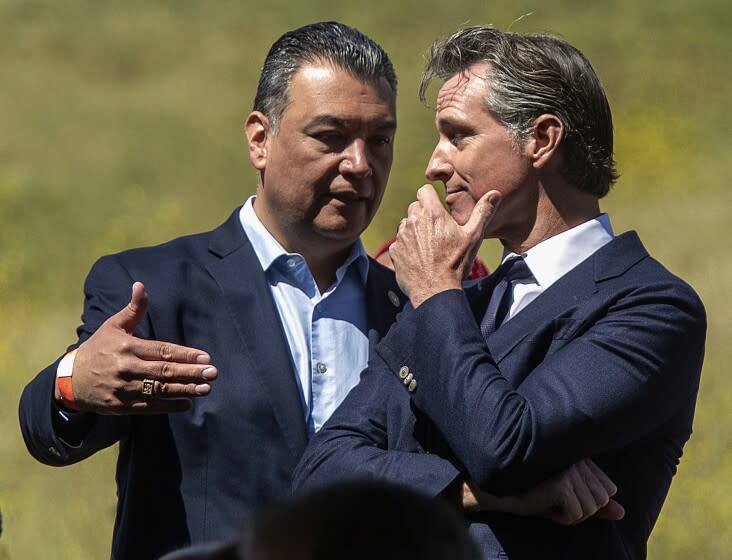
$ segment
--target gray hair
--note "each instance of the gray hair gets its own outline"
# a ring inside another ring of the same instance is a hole
[[[446,80],[478,63],[487,62],[490,66],[486,78],[490,80],[485,102],[487,107],[508,130],[517,146],[526,141],[533,128],[535,119],[543,114],[553,114],[563,123],[565,132],[560,148],[564,161],[563,175],[573,185],[600,198],[606,195],[618,177],[613,158],[613,126],[610,108],[600,81],[590,63],[576,48],[553,36],[542,34],[521,34],[500,31],[491,27],[476,26],[460,30],[443,41],[432,45],[420,87],[420,99],[425,102],[427,88],[434,77]]]
[[[315,63],[329,63],[350,73],[355,77],[368,82],[378,82],[383,77],[396,97],[397,81],[391,61],[383,48],[374,41],[356,29],[337,22],[321,22],[308,25],[286,33],[273,44],[265,60],[254,102],[254,110],[262,112],[269,120],[274,132],[277,132],[279,122],[289,103],[289,88],[292,78],[303,65]]]

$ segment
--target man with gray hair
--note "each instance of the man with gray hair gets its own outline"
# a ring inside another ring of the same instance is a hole
[[[434,77],[444,81],[437,97],[436,124],[440,137],[426,169],[427,178],[444,183],[449,215],[430,184],[420,188],[390,250],[399,284],[411,301],[373,352],[360,382],[309,445],[295,475],[296,488],[317,487],[345,477],[369,476],[408,484],[428,494],[450,496],[469,511],[467,515],[485,558],[645,558],[647,541],[662,506],[691,427],[703,357],[706,324],[703,306],[692,289],[647,254],[635,231],[616,236],[599,203],[616,180],[611,112],[602,87],[590,63],[578,50],[553,36],[506,33],[490,27],[472,27],[458,32],[433,47],[421,88],[422,99]],[[507,512],[506,501],[564,468],[592,460],[618,485],[617,499],[627,510],[623,519],[590,518],[568,527]],[[489,278],[462,286],[463,275],[483,238],[498,238],[505,248],[501,266]]]

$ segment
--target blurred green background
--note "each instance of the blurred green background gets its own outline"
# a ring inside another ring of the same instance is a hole
[[[417,84],[427,46],[434,38],[467,24],[489,23],[519,31],[552,31],[579,47],[592,60],[606,87],[615,116],[617,161],[623,177],[604,203],[618,232],[636,228],[652,253],[696,288],[707,305],[709,324],[707,351],[694,432],[650,543],[650,559],[732,558],[732,382],[725,371],[732,358],[728,302],[732,284],[732,251],[726,226],[732,206],[730,148],[732,83],[730,73],[732,7],[727,0],[614,1],[595,3],[566,0],[549,3],[424,0],[337,2],[131,0],[127,2],[0,0],[0,304],[7,331],[0,339],[0,505],[4,518],[4,533],[0,538],[0,559],[108,558],[115,503],[114,448],[77,465],[58,470],[35,463],[27,453],[17,427],[17,402],[24,383],[72,343],[81,308],[83,279],[93,261],[102,254],[215,227],[255,188],[255,176],[248,163],[240,125],[250,108],[261,63],[271,42],[286,30],[317,20],[335,19],[354,25],[381,43],[391,55],[400,78],[398,138],[390,185],[378,216],[364,237],[369,252],[390,236],[423,179],[423,170],[435,139],[431,112],[417,102]],[[481,251],[492,268],[499,252],[488,243]]]

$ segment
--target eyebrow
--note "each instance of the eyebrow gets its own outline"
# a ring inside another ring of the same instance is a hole
[[[445,128],[449,128],[461,130],[474,130],[473,123],[459,122],[448,116],[449,117],[439,117],[436,119],[438,127]]]
[[[350,128],[361,125],[362,121],[356,118],[352,119],[345,119],[329,115],[317,115],[308,123],[307,128],[322,126],[331,126],[337,128]],[[376,124],[373,128],[384,131],[391,131],[396,129],[396,121],[391,118],[387,118]]]

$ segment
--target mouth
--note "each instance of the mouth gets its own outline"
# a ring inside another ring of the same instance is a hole
[[[344,204],[351,204],[364,202],[368,201],[368,197],[360,195],[359,193],[352,191],[341,191],[339,192],[330,192],[327,196],[332,199],[343,203]]]
[[[448,206],[451,206],[459,197],[462,193],[466,192],[466,189],[459,187],[446,187],[446,194],[445,201]]]

